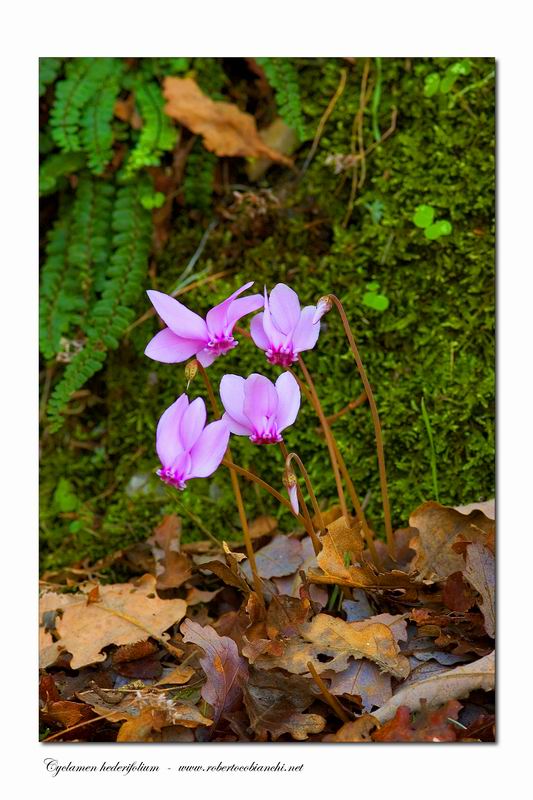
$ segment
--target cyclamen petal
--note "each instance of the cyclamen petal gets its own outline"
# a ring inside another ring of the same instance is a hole
[[[182,394],[163,414],[160,419],[157,427],[156,436],[156,446],[157,454],[162,464],[167,466],[171,466],[178,454],[184,450],[180,437],[180,424],[184,413],[188,407],[189,403],[188,398],[186,394]]]
[[[174,298],[161,292],[148,289],[147,293],[158,314],[173,332],[181,337],[189,339],[196,339],[203,341],[208,339],[207,327],[205,321],[198,315],[190,310],[185,306]]]
[[[180,425],[180,439],[185,450],[190,450],[194,445],[199,437],[205,426],[206,418],[206,412],[205,403],[202,398],[196,398],[188,407],[181,418]]]
[[[158,424],[156,439],[156,449],[161,462],[161,468],[156,472],[165,483],[181,490],[185,488],[187,481],[193,478],[206,477],[212,474],[220,464],[226,450],[230,432],[225,422],[218,420],[205,426],[206,415],[205,404],[203,398],[197,398],[190,405],[186,394],[182,394],[163,414]]]
[[[297,293],[287,285],[279,283],[274,287],[270,293],[269,301],[271,314],[275,325],[283,333],[288,334],[294,329],[300,318],[300,305]]]
[[[298,383],[292,374],[288,372],[283,372],[276,381],[275,387],[279,400],[277,415],[278,431],[282,431],[285,428],[293,424],[297,416],[299,409],[301,400],[300,389]]]
[[[206,426],[191,451],[191,460],[192,458],[191,471],[193,477],[208,477],[218,468],[227,449],[229,439],[230,431],[224,420],[217,420]]]
[[[169,328],[165,328],[154,336],[145,349],[145,355],[154,360],[165,363],[179,363],[189,358],[197,352],[198,348],[198,339],[187,339],[180,337]]]
[[[298,359],[298,354],[315,346],[320,330],[320,322],[315,322],[316,306],[307,306],[302,310],[296,293],[289,287],[283,284],[277,284],[268,296],[265,288],[264,313],[255,316],[251,323],[251,335],[253,340],[259,348],[264,350],[268,361],[273,364],[288,367]]]
[[[233,337],[233,327],[239,318],[262,307],[264,299],[258,294],[238,299],[238,296],[251,287],[254,283],[249,281],[208,312],[205,320],[169,295],[153,290],[148,291],[148,295],[158,314],[166,323],[168,328],[156,334],[146,347],[145,354],[152,359],[166,363],[178,363],[195,355],[202,366],[207,367],[219,356],[225,354],[237,346],[238,342]]]
[[[295,421],[300,404],[300,392],[296,379],[289,373],[284,373],[278,380],[275,385],[263,375],[253,374],[245,380],[235,375],[224,375],[220,387],[220,396],[226,412],[223,417],[232,433],[239,435],[247,435],[254,444],[270,444],[282,441],[281,431]]]
[[[298,492],[296,482],[288,487],[288,493],[291,506],[296,516],[299,512]]]

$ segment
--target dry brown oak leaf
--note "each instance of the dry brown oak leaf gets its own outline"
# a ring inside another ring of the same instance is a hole
[[[78,669],[87,665],[105,660],[106,655],[100,651],[109,644],[123,645],[145,640],[152,637],[163,643],[170,638],[163,632],[183,618],[186,612],[185,600],[162,600],[156,596],[156,579],[150,575],[145,575],[134,583],[116,584],[99,587],[99,601],[89,603],[87,594],[69,595],[55,595],[54,607],[63,611],[62,617],[56,620],[56,629],[59,636],[58,646],[72,654],[71,669]],[[49,605],[46,594],[42,603]]]
[[[326,614],[318,614],[309,622],[300,627],[300,638],[294,637],[286,642],[282,656],[261,655],[255,661],[255,666],[259,669],[282,668],[291,673],[300,674],[308,673],[308,662],[312,662],[317,672],[321,673],[331,669],[337,672],[347,669],[350,657],[354,659],[367,658],[377,664],[383,670],[399,678],[405,678],[409,673],[409,661],[400,651],[390,627],[382,623],[371,623],[365,626],[361,623],[349,623],[339,618],[334,618]],[[319,660],[318,656],[329,657],[327,661]]]
[[[481,596],[483,601],[480,606],[484,619],[486,632],[491,638],[495,638],[495,559],[490,550],[478,543],[473,543],[468,545],[466,553],[466,566],[464,570],[464,576]]]
[[[292,165],[291,159],[265,144],[258,133],[255,120],[253,116],[240,110],[236,105],[226,102],[214,101],[204,94],[192,78],[166,77],[164,81],[165,113],[193,132],[202,136],[205,148],[220,156],[265,157],[288,166]]]
[[[381,724],[393,718],[401,705],[409,708],[411,712],[419,710],[423,700],[427,701],[428,707],[441,705],[449,701],[465,697],[478,688],[489,692],[495,688],[495,655],[494,651],[488,655],[468,664],[435,674],[410,686],[401,689],[379,709],[372,714]]]
[[[417,581],[436,581],[443,580],[453,573],[464,570],[465,562],[463,557],[453,546],[461,541],[477,542],[484,544],[494,536],[495,522],[487,518],[481,510],[475,510],[466,515],[452,508],[443,506],[431,500],[425,503],[414,511],[409,520],[410,527],[415,528],[419,531],[410,541],[410,547],[417,553],[411,564],[411,572],[417,572]]]
[[[313,571],[309,571],[308,575],[310,582],[342,585],[358,588],[403,588],[408,587],[412,584],[412,580],[407,573],[399,571],[379,573],[369,564],[364,562],[363,557],[364,544],[360,531],[360,525],[353,520],[340,517],[328,526],[325,534],[319,537],[323,548],[317,556],[317,563],[322,571],[322,575]],[[351,562],[347,567],[346,563],[347,558]]]
[[[191,577],[193,566],[188,556],[180,551],[181,525],[181,519],[174,515],[167,515],[163,520],[161,524],[155,529],[154,534],[148,541],[151,546],[155,561],[155,567],[157,579],[157,588],[163,590],[174,588],[178,588]]]

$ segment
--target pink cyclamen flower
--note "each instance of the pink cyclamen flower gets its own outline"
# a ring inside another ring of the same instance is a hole
[[[219,356],[225,354],[238,345],[232,334],[234,326],[241,317],[257,310],[263,306],[263,298],[259,294],[237,299],[239,295],[252,286],[254,282],[248,282],[207,313],[205,320],[177,300],[166,294],[151,289],[147,293],[158,314],[168,326],[154,336],[145,349],[145,355],[157,361],[168,363],[181,362],[193,356],[206,368]]]
[[[246,380],[239,376],[230,374],[223,377],[220,386],[220,396],[226,412],[222,418],[227,424],[231,432],[237,435],[247,435],[254,444],[268,444],[277,443],[283,440],[281,433],[284,429],[294,423],[300,406],[300,390],[296,379],[288,372],[283,372],[274,385],[268,378],[256,373],[250,375]]]
[[[185,392],[164,412],[158,423],[156,437],[156,451],[163,467],[156,472],[164,482],[183,491],[188,480],[210,476],[219,466],[227,448],[230,432],[226,423],[220,419],[205,426],[206,410],[203,398],[197,398],[190,403]]]
[[[268,297],[265,287],[264,311],[253,318],[251,324],[251,335],[253,340],[258,347],[266,351],[267,360],[271,363],[287,367],[296,361],[299,352],[313,348],[318,338],[320,330],[320,322],[313,322],[317,306],[307,306],[301,309],[297,293],[285,284],[277,284]]]

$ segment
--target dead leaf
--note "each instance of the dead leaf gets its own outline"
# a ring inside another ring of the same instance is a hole
[[[188,589],[186,597],[186,602],[188,607],[200,604],[207,604],[213,600],[222,590],[222,588],[212,591],[203,591],[194,586]]]
[[[468,514],[472,511],[477,510],[482,511],[485,516],[491,520],[495,520],[495,498],[480,502],[476,502],[465,505],[454,507],[458,511],[462,514]]]
[[[205,148],[219,156],[266,157],[276,162],[291,166],[292,160],[265,144],[257,132],[255,119],[250,114],[243,112],[234,104],[212,100],[204,94],[192,78],[165,77],[163,93],[166,100],[165,112],[193,132],[202,136]]]
[[[432,675],[426,679],[405,688],[400,688],[398,692],[374,714],[379,721],[383,723],[392,718],[400,706],[407,706],[412,712],[420,709],[422,700],[426,700],[430,706],[441,705],[449,700],[461,699],[476,689],[493,690],[495,685],[495,658],[494,651],[488,655],[471,663]]]
[[[195,670],[191,667],[187,665],[183,666],[179,665],[166,675],[161,678],[156,685],[160,686],[163,685],[181,685],[187,683],[195,673]]]
[[[279,117],[278,117],[267,127],[259,131],[259,136],[266,145],[285,155],[290,156],[295,151],[299,143],[298,134],[291,128]],[[250,181],[255,181],[259,180],[273,163],[272,159],[262,157],[247,165],[246,171]]]
[[[319,537],[323,548],[316,558],[318,564],[324,575],[309,570],[308,577],[313,582],[343,585],[358,588],[402,588],[411,586],[412,580],[406,573],[398,571],[380,573],[370,564],[364,562],[363,555],[364,544],[361,534],[361,526],[356,520],[340,517],[327,527],[326,532]]]
[[[181,519],[175,515],[169,515],[164,517],[161,525],[156,528],[153,536],[147,541],[151,544],[156,566],[157,588],[162,590],[178,588],[191,577],[192,569],[192,564],[188,556],[180,551]]]
[[[462,514],[456,510],[432,501],[423,504],[410,517],[410,526],[417,529],[418,533],[411,540],[410,547],[416,551],[416,556],[411,565],[411,572],[418,572],[417,580],[436,581],[445,579],[453,573],[464,570],[464,558],[453,548],[461,539],[471,542],[479,542],[484,543],[489,535],[494,533],[494,521],[490,520],[480,511],[476,510],[467,515]]]
[[[368,714],[364,714],[356,720],[346,723],[338,730],[336,734],[329,734],[323,738],[323,742],[352,743],[372,742],[371,734],[379,724],[377,720],[374,716]]]
[[[264,536],[268,536],[274,533],[278,526],[278,522],[274,517],[266,515],[261,515],[252,521],[249,526],[249,532],[252,539],[260,538]]]
[[[310,733],[319,733],[324,729],[326,720],[321,715],[301,713],[316,699],[312,692],[310,681],[293,676],[288,677],[276,672],[269,673],[253,670],[244,687],[244,700],[252,728],[264,741],[268,732],[275,742],[282,734],[289,733],[294,740],[301,741],[307,739]]]
[[[407,658],[400,654],[398,646],[389,627],[381,623],[367,624],[359,631],[355,626],[359,623],[348,623],[341,619],[323,614],[319,614],[300,628],[300,637],[287,640],[282,656],[277,657],[267,656],[260,656],[255,661],[257,668],[270,669],[278,667],[297,674],[304,674],[308,672],[307,664],[310,660],[319,674],[329,669],[337,672],[347,669],[350,658],[358,659],[365,657],[377,663],[380,668],[396,676],[405,678],[409,672],[409,664]]]
[[[266,579],[291,575],[300,567],[304,560],[302,552],[302,546],[299,540],[285,535],[277,535],[269,544],[255,552],[256,567],[259,575]],[[253,580],[250,566],[247,561],[242,568],[248,580]]]
[[[141,641],[121,646],[113,653],[112,660],[113,665],[137,660],[145,658],[157,652],[158,650],[157,646],[153,643],[148,641]]]
[[[366,659],[359,659],[350,663],[347,669],[339,673],[324,673],[324,677],[331,677],[331,682],[329,688],[330,692],[335,695],[341,695],[345,694],[360,697],[362,706],[365,711],[369,711],[374,707],[380,707],[392,697],[391,676],[380,671],[377,665]]]
[[[58,724],[65,728],[69,728],[74,726],[85,720],[90,720],[94,715],[92,709],[87,704],[68,701],[58,700],[50,703],[42,710],[42,720],[46,723]]]
[[[384,742],[453,742],[457,740],[457,729],[449,720],[457,720],[458,714],[462,707],[460,703],[455,700],[449,700],[446,704],[434,709],[426,707],[425,701],[422,701],[422,709],[413,719],[410,709],[406,706],[401,706],[397,709],[395,717],[387,723],[372,735],[373,741]]]
[[[466,552],[466,566],[464,570],[464,576],[482,597],[483,601],[480,607],[484,618],[486,632],[491,638],[495,638],[495,558],[489,549],[478,543],[473,543],[468,545]]]
[[[453,611],[461,612],[468,611],[475,603],[475,596],[471,589],[465,581],[462,572],[455,572],[448,576],[443,588],[443,601],[447,608]]]
[[[155,593],[155,578],[147,574],[134,583],[108,585],[100,587],[101,602],[88,604],[86,594],[66,595],[56,595],[53,599],[44,595],[43,602],[45,607],[52,605],[63,611],[62,617],[57,619],[56,626],[59,637],[58,646],[72,654],[71,669],[78,669],[83,666],[105,660],[106,656],[100,650],[110,644],[130,644],[147,639],[151,636],[164,643],[169,639],[163,632],[182,619],[187,608],[183,600],[160,600]]]
[[[215,725],[223,714],[233,709],[240,701],[242,697],[242,683],[248,678],[248,669],[245,661],[239,654],[236,643],[228,637],[221,636],[209,625],[203,627],[189,620],[185,620],[181,627],[184,642],[193,642],[204,650],[205,656],[200,659],[200,663],[207,677],[207,681],[202,688],[202,697],[213,707],[215,714]]]

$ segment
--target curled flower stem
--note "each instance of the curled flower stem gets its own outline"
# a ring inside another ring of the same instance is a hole
[[[330,706],[340,719],[345,723],[350,721],[350,719],[336,698],[329,691],[320,675],[318,673],[312,662],[308,662],[307,666],[326,703]]]
[[[309,477],[301,460],[295,453],[289,454],[283,440],[279,444],[285,463],[287,469],[290,469],[291,460],[296,461],[302,473],[315,513],[320,521],[321,528],[324,528],[322,517]],[[312,541],[314,550],[316,555],[320,552],[321,546],[315,532],[312,520],[298,483],[296,485],[298,495],[298,499],[302,506],[306,523],[306,528]]]
[[[333,469],[342,515],[348,517],[348,513],[339,467],[337,462],[335,446],[329,425],[328,424],[311,376],[302,358],[300,353],[298,359],[306,380],[312,403],[320,420],[325,436]]]
[[[230,469],[230,477],[238,511],[244,538],[245,545],[253,577],[254,589],[263,608],[265,604],[262,589],[262,583],[257,570],[254,551],[243,501],[237,474],[234,470]],[[210,380],[204,367],[199,363],[198,368],[203,378],[212,407],[214,416],[218,419],[220,416],[218,406]],[[230,449],[228,445],[225,458],[223,462],[227,466],[232,465],[233,461]]]
[[[329,297],[336,307],[340,316],[353,355],[369,402],[375,434],[383,509],[388,550],[391,557],[394,558],[395,546],[392,528],[385,462],[382,432],[377,408],[371,386],[365,370],[349,323],[341,301],[332,293]]]
[[[236,464],[232,461],[228,461],[227,459],[223,459],[222,463],[229,469],[244,477],[250,481],[255,483],[260,486],[273,496],[278,502],[286,507],[294,516],[294,512],[289,501],[285,498],[275,489],[252,472]],[[299,522],[305,527],[305,518],[300,514],[295,515]]]

